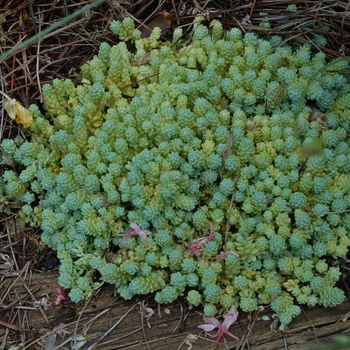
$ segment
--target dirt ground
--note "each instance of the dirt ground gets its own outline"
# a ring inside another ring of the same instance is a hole
[[[302,314],[295,318],[284,332],[280,332],[274,321],[273,313],[268,309],[250,314],[242,313],[239,317],[239,322],[231,327],[230,331],[240,338],[240,342],[227,337],[217,345],[209,338],[205,338],[197,327],[202,321],[202,315],[196,309],[188,310],[185,302],[180,301],[166,306],[161,306],[159,310],[151,297],[126,301],[116,295],[111,285],[104,286],[86,303],[78,305],[67,302],[60,306],[54,306],[55,290],[58,275],[58,271],[28,272],[26,276],[25,272],[12,279],[7,279],[2,287],[1,298],[6,292],[7,310],[3,310],[0,326],[0,338],[6,336],[15,340],[22,333],[25,341],[21,349],[39,349],[46,344],[45,349],[74,349],[74,335],[76,335],[76,347],[82,349],[156,349],[160,350],[193,349],[237,349],[270,350],[286,349],[291,350],[303,350],[318,349],[323,346],[332,344],[338,335],[347,333],[350,329],[349,300],[335,308],[303,308]],[[155,312],[149,319],[146,306]],[[14,314],[18,315],[11,323]],[[4,323],[7,318],[10,324]],[[20,346],[19,341],[14,345]]]

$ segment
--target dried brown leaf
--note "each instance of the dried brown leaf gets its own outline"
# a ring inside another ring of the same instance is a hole
[[[149,36],[155,27],[159,27],[162,31],[162,35],[164,35],[171,26],[172,19],[172,15],[166,11],[164,10],[151,17],[140,29],[142,38],[143,37],[144,38]]]

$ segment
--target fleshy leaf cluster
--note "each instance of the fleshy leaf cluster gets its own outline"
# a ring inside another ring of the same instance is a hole
[[[80,83],[57,79],[43,87],[46,112],[34,104],[29,108],[35,120],[30,129],[30,137],[1,141],[2,164],[6,166],[2,182],[3,201],[23,202],[19,217],[29,224],[42,229],[42,241],[57,252],[61,262],[59,283],[70,292],[69,297],[76,302],[88,297],[103,281],[114,284],[123,298],[156,292],[155,301],[168,304],[183,294],[195,307],[204,303],[204,313],[208,318],[233,307],[252,312],[262,304],[270,304],[284,326],[300,313],[299,304],[334,306],[344,301],[344,293],[335,285],[340,275],[339,267],[329,267],[327,257],[345,257],[350,243],[350,143],[350,85],[347,60],[340,59],[327,63],[324,53],[312,53],[310,46],[284,46],[278,36],[268,40],[251,33],[243,35],[237,27],[225,32],[219,21],[213,21],[210,27],[202,25],[198,17],[189,43],[180,29],[175,29],[173,41],[161,42],[159,29],[155,28],[149,38],[142,38],[131,19],[111,22],[111,30],[125,41],[113,46],[102,42],[98,55],[82,66]]]

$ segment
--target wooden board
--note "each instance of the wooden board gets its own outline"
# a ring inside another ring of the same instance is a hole
[[[144,349],[171,350],[190,349],[190,340],[192,340],[192,350],[229,349],[276,350],[280,349],[297,350],[310,350],[333,343],[336,335],[347,332],[350,328],[350,321],[344,316],[350,311],[348,301],[335,308],[303,308],[303,312],[290,324],[284,333],[273,327],[273,312],[268,308],[258,313],[240,313],[238,321],[230,328],[231,332],[241,338],[241,343],[226,336],[219,344],[214,344],[211,338],[204,338],[197,326],[203,322],[199,310],[186,311],[186,303],[176,302],[170,305],[161,305],[159,309],[151,297],[140,298],[129,301],[124,301],[116,295],[114,287],[109,285],[103,287],[89,302],[78,305],[67,302],[63,306],[54,306],[58,272],[54,271],[37,272],[24,280],[31,293],[31,297],[21,280],[14,281],[15,277],[6,279],[1,290],[1,297],[6,293],[6,303],[2,299],[2,305],[14,304],[2,316],[2,322],[7,322],[5,317],[11,309],[13,315],[22,312],[22,316],[13,317],[12,325],[19,328],[17,332],[23,332],[23,328],[36,331],[32,333],[26,332],[25,349],[40,349],[51,330],[61,323],[67,325],[62,328],[70,334],[51,336],[51,340],[55,338],[55,345],[60,349],[75,349],[72,341],[60,345],[77,333],[77,339],[85,339],[77,344],[80,349],[87,349],[98,341],[94,349],[121,349],[140,350]],[[154,309],[155,314],[149,318],[150,329],[147,325],[145,314],[141,316],[141,302]],[[52,305],[46,309],[42,306],[40,311],[33,303],[42,299],[47,294]],[[77,315],[65,318],[61,316],[73,312]],[[267,316],[270,320],[263,320],[262,316]],[[7,328],[1,324],[2,329]]]

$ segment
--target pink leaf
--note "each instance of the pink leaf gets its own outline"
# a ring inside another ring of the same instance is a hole
[[[199,256],[201,253],[202,248],[205,244],[213,239],[216,233],[213,226],[211,222],[209,223],[210,227],[210,232],[209,236],[200,237],[200,238],[193,240],[192,244],[189,247],[190,250],[192,255]]]
[[[55,305],[60,305],[61,303],[62,302],[66,300],[66,292],[65,288],[64,288],[60,286],[56,288],[56,292],[57,294],[56,298]]]
[[[238,317],[238,313],[235,309],[234,306],[232,306],[229,311],[224,317],[223,326],[226,330],[227,329],[236,321]]]
[[[210,332],[216,328],[216,325],[210,324],[202,324],[204,325],[199,325],[198,328],[200,328],[204,330],[206,332]]]
[[[236,321],[238,316],[238,312],[235,310],[234,306],[232,306],[229,311],[225,316],[224,314],[224,320],[222,324],[215,318],[213,317],[204,317],[205,324],[199,326],[197,327],[203,329],[206,333],[211,331],[215,329],[216,328],[218,329],[217,333],[214,335],[216,338],[214,342],[218,343],[225,334],[237,340],[239,340],[240,339],[228,331],[229,327]],[[212,335],[207,334],[211,337]]]
[[[123,234],[114,234],[115,237],[124,236],[124,239],[128,237],[134,236],[138,235],[141,239],[143,242],[147,242],[147,236],[150,235],[151,235],[151,231],[142,229],[138,226],[136,222],[132,222],[129,226],[133,229]]]

